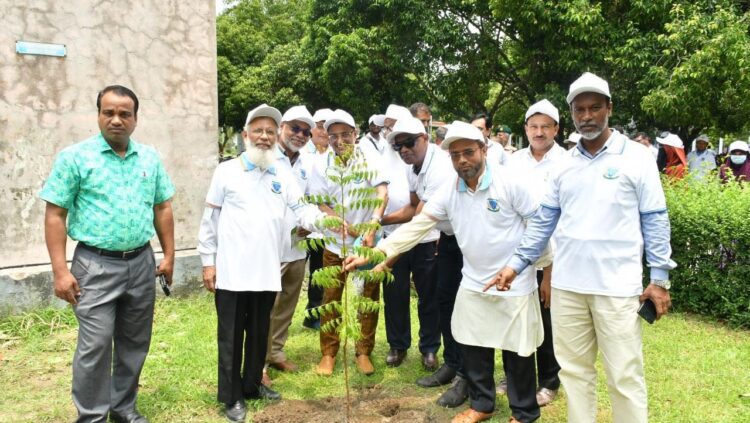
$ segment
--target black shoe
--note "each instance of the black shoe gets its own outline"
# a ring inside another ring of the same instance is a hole
[[[121,414],[113,411],[110,412],[109,416],[112,421],[116,423],[150,423],[144,416],[140,415],[137,411],[133,410],[133,411],[125,414]]]
[[[438,359],[435,353],[431,352],[426,353],[422,354],[422,362],[424,369],[429,371],[433,371],[437,370],[438,366]]]
[[[275,391],[263,384],[260,384],[258,388],[257,394],[251,395],[246,395],[245,399],[260,399],[270,401],[278,401],[282,399],[281,394]]]
[[[456,371],[444,363],[437,371],[430,375],[421,378],[416,381],[417,385],[424,387],[435,387],[445,385],[450,383],[456,376]]]
[[[468,382],[464,378],[457,376],[449,389],[438,398],[437,404],[444,407],[455,408],[463,404],[468,398]]]
[[[407,354],[406,350],[390,349],[386,357],[386,365],[389,367],[399,367],[403,362]]]
[[[225,413],[227,419],[233,422],[244,422],[246,417],[247,411],[244,401],[240,400],[232,404],[226,404]]]
[[[302,323],[303,326],[310,329],[318,331],[319,329],[320,331],[320,320],[318,319],[309,319],[305,318]]]

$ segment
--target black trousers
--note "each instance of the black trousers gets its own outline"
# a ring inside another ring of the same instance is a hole
[[[271,311],[273,307],[277,292],[266,291],[256,292],[238,292],[216,289],[215,302],[218,320],[217,336],[218,344],[218,401],[227,404],[233,403],[243,398],[257,396],[266,356]]]
[[[508,386],[507,395],[513,417],[524,423],[532,422],[540,418],[540,410],[536,400],[536,389],[534,375],[534,356],[521,357],[516,352],[502,351],[502,355]],[[487,413],[494,411],[495,403],[494,360],[494,349],[462,344],[464,371],[469,387],[469,396],[472,409]]]
[[[436,257],[437,242],[419,243],[408,252],[402,255],[392,269],[394,280],[383,285],[383,295],[387,342],[392,349],[407,350],[411,344],[410,301],[410,282],[413,277],[418,298],[417,307],[420,326],[419,333],[419,349],[422,354],[430,352],[435,353],[439,350],[440,342],[439,310],[437,296],[436,278],[437,274]]]
[[[307,250],[309,263],[309,271],[307,295],[308,301],[306,305],[306,310],[310,310],[321,305],[323,300],[323,288],[312,284],[312,274],[317,270],[323,267],[323,248],[316,250],[308,246]],[[319,319],[305,317],[305,322],[310,323]]]
[[[543,342],[538,348],[536,352],[536,359],[538,383],[538,387],[556,390],[560,388],[560,380],[558,375],[560,367],[554,355],[552,325],[551,324],[551,313],[549,308],[545,308],[541,303],[541,314],[544,331],[544,338]],[[539,286],[541,285],[543,272],[537,269],[537,281]]]
[[[458,343],[454,340],[451,330],[451,320],[457,293],[462,277],[463,257],[455,236],[450,236],[441,232],[438,248],[437,265],[437,281],[440,328],[442,334],[444,350],[443,355],[445,364],[463,375],[462,352]]]

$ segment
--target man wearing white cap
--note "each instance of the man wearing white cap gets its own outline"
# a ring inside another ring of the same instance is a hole
[[[723,183],[733,179],[739,182],[746,182],[750,181],[750,157],[750,149],[745,141],[738,140],[731,143],[728,150],[729,154],[724,163],[721,167],[719,175]]]
[[[523,179],[528,181],[537,201],[542,201],[553,167],[562,157],[567,152],[555,142],[555,137],[559,130],[559,111],[548,99],[544,99],[529,107],[525,115],[526,120],[524,127],[530,145],[509,157],[509,165],[515,175],[523,175]],[[539,288],[542,320],[544,328],[544,340],[536,352],[538,389],[536,399],[539,406],[545,406],[556,397],[560,384],[558,373],[560,369],[554,354],[551,318],[550,313],[551,276],[552,264],[536,262],[536,278]],[[530,377],[535,378],[532,365]],[[504,386],[501,382],[499,389]]]
[[[684,176],[687,169],[687,160],[685,155],[683,142],[678,135],[667,132],[660,137],[656,137],[657,142],[662,145],[657,157],[657,162],[658,170],[675,179],[680,179]]]
[[[381,131],[384,124],[385,116],[383,115],[373,114],[368,121],[368,132],[362,137],[358,143],[360,150],[367,156],[374,154],[381,157],[387,146],[385,138],[381,136]]]
[[[316,221],[326,216],[313,206],[302,204],[302,194],[292,174],[286,169],[277,165],[276,146],[278,126],[282,116],[276,108],[262,104],[249,112],[242,135],[247,149],[240,157],[219,164],[214,173],[206,199],[206,207],[200,224],[198,249],[203,265],[203,283],[209,291],[214,292],[218,321],[218,400],[226,405],[226,417],[232,421],[244,421],[246,413],[244,398],[280,399],[280,395],[261,383],[262,371],[267,349],[270,315],[277,293],[281,288],[281,253],[288,233],[284,217],[288,207],[293,211],[304,228],[313,229]]]
[[[539,418],[540,412],[535,400],[535,384],[533,378],[524,380],[518,373],[522,361],[528,361],[533,369],[533,354],[543,337],[536,283],[532,268],[522,273],[518,285],[507,291],[483,292],[484,285],[493,280],[501,265],[510,258],[523,233],[525,220],[536,213],[538,204],[529,190],[504,167],[486,165],[487,148],[485,138],[477,128],[465,122],[455,121],[450,126],[442,147],[448,151],[458,176],[454,176],[441,186],[412,221],[404,225],[376,246],[391,258],[410,249],[442,221],[450,222],[464,256],[463,277],[457,296],[451,322],[453,335],[463,349],[465,373],[469,383],[470,408],[454,417],[453,422],[478,422],[490,419],[495,409],[494,362],[494,349],[502,349],[510,383],[518,388],[519,396],[508,396],[514,422],[530,422]],[[347,259],[347,268],[362,264],[367,259],[351,257]]]
[[[698,180],[703,180],[706,175],[716,168],[716,155],[714,151],[707,148],[709,143],[708,135],[702,134],[695,139],[694,148],[687,156],[688,168],[691,178]]]
[[[408,108],[400,105],[394,104],[390,104],[386,110],[383,129],[381,134],[385,139],[393,129],[393,127],[398,119],[412,117],[412,115]]]
[[[305,274],[306,251],[298,249],[297,243],[310,233],[298,226],[296,215],[288,208],[285,212],[285,234],[281,262],[281,290],[277,295],[271,315],[270,323],[268,353],[266,359],[269,366],[281,371],[292,372],[298,367],[287,359],[283,349],[288,337],[288,331],[299,297]],[[299,191],[304,194],[308,193],[307,185],[312,169],[313,156],[299,154],[311,137],[311,130],[315,125],[313,118],[305,106],[301,105],[289,108],[282,117],[279,135],[281,140],[277,144],[277,165],[284,168],[294,175]]]
[[[637,312],[641,303],[648,299],[654,303],[658,318],[667,313],[670,305],[668,271],[676,266],[671,258],[669,218],[658,171],[647,149],[607,126],[612,106],[608,83],[594,74],[586,73],[571,85],[567,98],[575,127],[583,137],[578,146],[560,160],[556,166],[540,209],[530,221],[519,246],[508,264],[486,288],[496,285],[497,290],[508,290],[514,278],[537,260],[554,232],[556,249],[552,278],[551,309],[555,355],[561,367],[560,377],[568,398],[568,421],[578,423],[596,422],[597,418],[596,382],[597,372],[595,365],[598,349],[602,354],[608,384],[614,422],[647,422],[648,412],[642,350],[641,325]],[[642,284],[642,257],[644,246],[652,281],[644,291]]]
[[[380,171],[381,167],[378,163],[366,161],[360,150],[355,146],[356,134],[356,125],[351,115],[345,111],[338,109],[330,116],[324,126],[329,136],[329,142],[336,156],[342,160],[347,169],[367,168],[373,175],[368,179],[351,181],[342,187],[331,179],[326,178],[326,185],[317,191],[311,191],[311,194],[327,195],[333,198],[342,199],[340,204],[348,208],[344,217],[349,229],[346,235],[346,243],[350,249],[359,237],[363,246],[374,246],[375,232],[357,233],[352,229],[356,224],[371,222],[379,222],[386,206],[388,180],[384,178]],[[367,376],[375,372],[370,357],[374,346],[378,315],[377,311],[358,314],[361,327],[361,338],[356,342],[357,368]],[[339,349],[339,337],[336,331],[324,331],[320,330],[320,342],[322,357],[317,369],[318,374],[332,375],[335,364],[335,358]],[[343,258],[341,254],[343,246],[341,236],[329,231],[328,235],[333,237],[335,241],[327,244],[323,254],[323,263],[325,267],[341,265]],[[354,208],[350,207],[360,198],[352,190],[358,188],[375,188],[378,197],[383,202],[378,208]],[[339,276],[340,285],[324,289],[323,305],[342,298],[344,281],[342,272]],[[365,283],[362,295],[377,302],[380,296],[380,285],[376,283]],[[321,315],[321,326],[339,317],[337,311]],[[337,215],[330,205],[321,204],[320,209],[332,216]],[[329,168],[335,165],[335,157],[329,156]]]
[[[439,231],[435,230],[417,245],[401,257],[392,269],[394,281],[383,286],[383,298],[385,307],[386,333],[390,349],[385,361],[388,366],[397,367],[402,363],[411,344],[410,303],[410,287],[412,278],[418,295],[419,349],[422,355],[422,363],[425,369],[435,371],[438,365],[436,354],[440,346],[439,313],[436,284],[436,256]],[[446,155],[441,153],[436,146],[430,144],[422,122],[414,117],[398,119],[388,138],[388,143],[407,166],[402,176],[408,179],[410,198],[409,204],[405,208],[384,216],[380,224],[406,223],[413,217],[415,211],[419,211],[427,200],[454,172]]]
[[[300,153],[313,156],[311,176],[308,180],[308,193],[320,189],[321,184],[325,186],[325,178],[316,178],[315,175],[324,175],[329,154],[333,154],[332,150],[329,145],[328,137],[323,124],[333,112],[330,108],[324,108],[316,111],[312,118],[315,124],[311,131],[312,139]],[[310,310],[321,305],[323,297],[323,291],[321,287],[312,284],[312,274],[322,267],[323,250],[308,247],[307,252],[309,263],[309,273],[306,310]],[[304,327],[315,330],[319,329],[319,319],[313,316],[306,315],[302,323]],[[322,234],[313,232],[307,238],[322,238]]]

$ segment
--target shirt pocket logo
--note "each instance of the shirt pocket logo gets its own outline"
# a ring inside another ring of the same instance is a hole
[[[619,178],[620,174],[618,169],[614,167],[611,167],[607,168],[603,175],[605,179],[610,179],[610,180]]]
[[[271,186],[271,190],[273,193],[280,194],[281,192],[281,184],[277,181],[272,181]]]
[[[302,180],[306,180],[307,178],[307,172],[303,169],[301,169],[300,172],[300,176]]]
[[[492,198],[488,198],[487,201],[487,209],[492,212],[498,212],[500,208],[499,205],[498,200]]]

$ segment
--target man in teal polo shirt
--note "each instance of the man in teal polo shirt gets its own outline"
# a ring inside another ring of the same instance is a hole
[[[155,275],[163,274],[171,285],[174,257],[173,215],[170,200],[175,190],[155,150],[129,139],[137,124],[138,98],[129,88],[116,85],[107,87],[97,96],[99,134],[61,150],[39,196],[47,202],[45,216],[45,236],[53,270],[55,295],[72,304],[79,323],[78,343],[73,361],[72,397],[78,410],[78,422],[106,422],[108,414],[114,422],[148,422],[135,409],[138,381],[150,344],[155,292]],[[157,268],[149,241],[156,232],[164,252],[164,258]],[[67,235],[78,242],[69,271],[66,262],[66,246]]]

